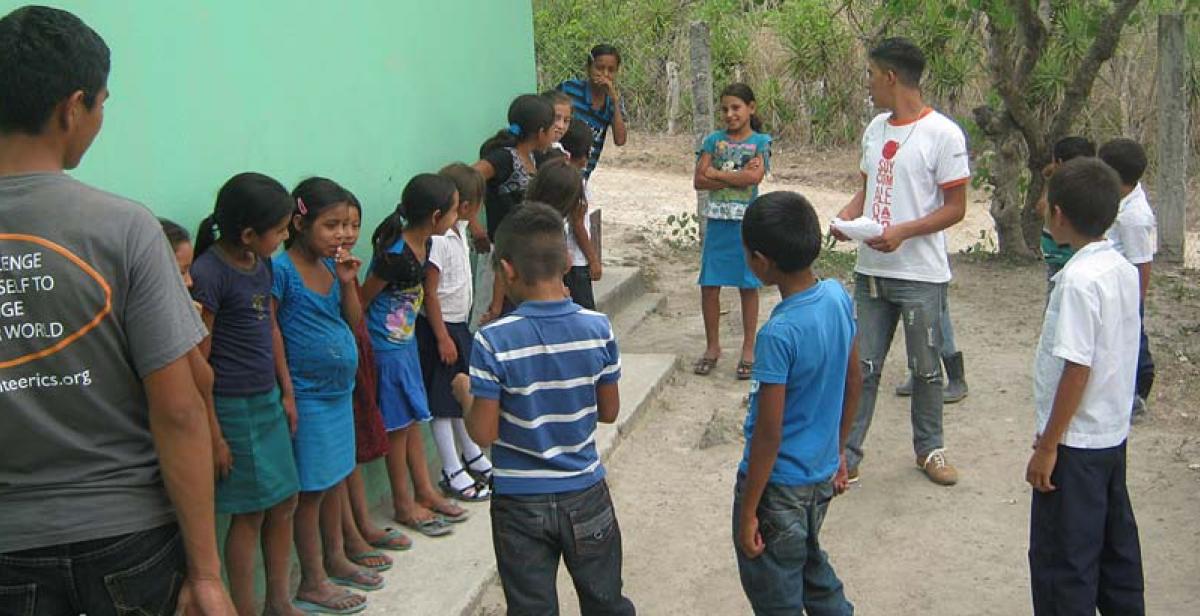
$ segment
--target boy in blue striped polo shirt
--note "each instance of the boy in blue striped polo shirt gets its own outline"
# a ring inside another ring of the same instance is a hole
[[[588,55],[586,77],[564,81],[556,89],[572,98],[572,114],[574,119],[584,122],[591,130],[593,138],[587,164],[583,171],[584,178],[588,179],[596,167],[603,148],[609,127],[613,129],[613,143],[619,147],[625,145],[627,134],[625,123],[625,107],[616,82],[616,78],[621,62],[620,52],[613,45],[601,44],[592,48]]]
[[[547,205],[527,202],[504,219],[496,232],[494,268],[505,279],[508,296],[518,307],[514,312],[485,326],[475,336],[469,373],[475,400],[466,425],[471,436],[480,446],[492,445],[493,463],[492,536],[499,574],[510,613],[531,614],[557,613],[556,574],[561,557],[571,572],[583,614],[635,614],[634,605],[622,595],[622,552],[620,531],[595,443],[596,422],[614,423],[619,411],[620,356],[607,316],[582,308],[564,296],[562,278],[568,267],[561,215]]]

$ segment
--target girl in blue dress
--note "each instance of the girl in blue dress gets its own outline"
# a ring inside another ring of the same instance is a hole
[[[756,198],[759,186],[769,168],[771,136],[761,132],[763,126],[755,113],[755,96],[750,86],[735,82],[721,92],[720,110],[727,129],[709,134],[702,145],[695,171],[694,186],[696,190],[710,191],[705,211],[706,223],[699,280],[707,348],[694,365],[695,374],[708,375],[721,355],[719,336],[720,292],[721,287],[736,287],[740,292],[744,337],[736,372],[738,380],[750,379],[754,358],[754,341],[757,324],[759,282],[746,263],[741,236],[741,222],[747,206]]]
[[[355,287],[360,261],[342,248],[352,196],[338,184],[325,178],[308,178],[292,191],[295,207],[285,251],[274,257],[272,297],[283,341],[298,417],[293,443],[301,491],[295,515],[295,537],[302,575],[296,603],[307,611],[321,609],[343,610],[364,607],[366,598],[341,589],[339,585],[371,591],[383,587],[383,579],[376,573],[352,563],[340,548],[340,541],[328,551],[323,550],[322,529],[328,537],[342,538],[341,503],[337,491],[356,465],[352,395],[359,356],[351,328],[363,317]]]
[[[444,536],[453,532],[448,523],[465,521],[467,514],[465,510],[444,498],[434,486],[429,476],[419,424],[431,420],[415,335],[415,323],[424,301],[425,266],[432,236],[444,234],[457,220],[458,196],[454,181],[437,175],[422,173],[410,180],[395,211],[379,225],[372,237],[374,253],[369,274],[362,288],[362,301],[367,307],[368,328],[375,355],[378,381],[378,402],[389,438],[387,465],[393,494],[394,518],[398,523],[430,537]]]

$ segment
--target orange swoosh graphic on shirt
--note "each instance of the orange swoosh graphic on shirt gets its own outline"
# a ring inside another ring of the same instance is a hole
[[[65,258],[81,269],[98,283],[104,292],[105,298],[104,306],[87,324],[50,347],[9,360],[0,361],[0,369],[4,369],[19,366],[57,353],[77,340],[99,325],[112,309],[112,291],[106,280],[89,264],[61,245],[37,236],[21,234],[0,233],[0,241],[18,241],[36,244],[49,249]]]

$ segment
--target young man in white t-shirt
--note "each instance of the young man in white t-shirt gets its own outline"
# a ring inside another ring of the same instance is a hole
[[[1139,327],[1138,272],[1103,235],[1118,215],[1118,177],[1097,159],[1079,158],[1062,165],[1049,182],[1047,225],[1056,243],[1069,244],[1076,253],[1055,277],[1034,365],[1037,432],[1025,479],[1033,486],[1029,556],[1034,614],[1144,614],[1144,588],[1138,532],[1126,485],[1126,441],[1129,431]]]
[[[957,472],[945,458],[942,423],[941,321],[948,283],[951,277],[943,230],[961,221],[965,213],[966,189],[970,176],[965,136],[954,122],[924,104],[919,85],[926,61],[922,52],[908,39],[892,38],[879,43],[869,54],[869,91],[876,106],[889,110],[873,119],[862,135],[862,187],[837,217],[848,221],[864,216],[880,224],[884,230],[880,236],[859,243],[855,298],[859,330],[859,352],[863,367],[863,387],[856,422],[848,444],[847,462],[852,480],[857,479],[865,438],[873,415],[883,365],[898,322],[904,325],[908,362],[914,376],[910,403],[916,463],[934,483],[952,486],[957,480]],[[833,235],[844,240],[849,238],[834,228]]]
[[[1120,193],[1122,197],[1116,219],[1105,235],[1112,242],[1115,249],[1137,268],[1139,275],[1139,294],[1144,320],[1145,298],[1150,283],[1151,265],[1157,249],[1157,229],[1155,215],[1149,204],[1140,180],[1147,166],[1147,158],[1143,147],[1133,140],[1121,138],[1106,142],[1098,152],[1099,158],[1116,171],[1121,181]],[[1155,369],[1143,323],[1140,327],[1141,334],[1139,346],[1134,408],[1135,415],[1143,412],[1155,378]]]

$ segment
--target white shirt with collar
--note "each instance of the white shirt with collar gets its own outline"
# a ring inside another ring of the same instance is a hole
[[[1125,441],[1129,432],[1140,332],[1138,272],[1107,240],[1101,240],[1082,247],[1054,278],[1055,286],[1048,303],[1034,366],[1034,396],[1038,435],[1043,433],[1050,418],[1060,379],[1067,361],[1089,367],[1090,373],[1081,401],[1060,443],[1069,447],[1091,449],[1114,447]]]
[[[1139,265],[1152,262],[1157,249],[1156,217],[1149,204],[1143,187],[1139,182],[1132,191],[1121,200],[1116,220],[1106,233],[1106,238],[1112,242],[1114,248],[1132,264]]]

